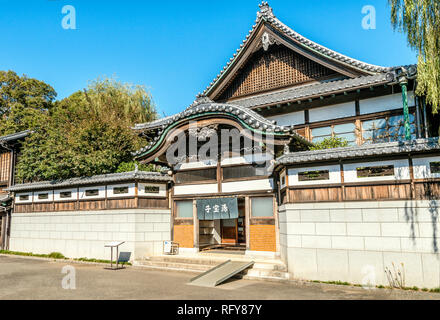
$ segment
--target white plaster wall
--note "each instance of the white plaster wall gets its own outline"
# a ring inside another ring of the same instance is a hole
[[[392,268],[392,263],[399,265],[404,262],[406,285],[431,288],[440,287],[440,224],[439,220],[440,201],[389,201],[301,204],[290,204],[281,206],[279,210],[281,257],[287,264],[290,273],[297,279],[328,281],[345,281],[362,285],[368,273],[373,274],[377,285],[389,285],[384,271],[385,267]]]
[[[25,204],[28,203],[32,203],[33,197],[33,193],[31,192],[26,192],[22,193],[17,193],[15,197],[15,203]],[[28,196],[28,199],[26,200],[21,200],[20,197],[22,196]]]
[[[294,112],[286,114],[269,117],[268,118],[269,120],[273,120],[277,121],[277,125],[285,126],[300,125],[305,123],[305,115],[304,111],[299,111],[301,112]]]
[[[218,193],[218,184],[216,183],[217,184],[213,184],[191,185],[183,185],[175,186],[174,189],[174,194],[177,195],[184,195],[203,194],[207,194]]]
[[[289,180],[289,186],[308,185],[332,184],[341,183],[341,179],[340,166],[338,165],[331,165],[329,166],[322,166],[302,168],[296,168],[288,170]],[[298,174],[302,172],[315,171],[321,171],[323,170],[329,170],[329,180],[302,181],[299,181],[299,177]]]
[[[107,188],[107,197],[110,198],[129,197],[131,197],[135,196],[135,183],[128,183],[126,184],[108,185]],[[114,194],[114,188],[120,188],[123,187],[128,187],[128,193],[124,194]]]
[[[380,97],[372,98],[368,99],[360,100],[360,114],[367,114],[403,108],[402,95],[401,93],[395,93],[397,94],[388,95]],[[414,91],[409,91],[408,94],[408,106],[414,106]]]
[[[104,199],[106,195],[106,186],[99,186],[93,187],[95,186],[91,186],[89,187],[85,187],[79,188],[79,199]],[[86,196],[86,192],[89,190],[98,190],[99,192],[100,193],[96,196]]]
[[[274,186],[273,179],[261,179],[259,180],[254,180],[242,181],[222,183],[222,192],[227,193],[246,191],[256,191],[273,190]]]
[[[206,161],[193,162],[178,164],[175,166],[175,170],[177,171],[182,170],[194,169],[198,168],[203,169],[216,167],[217,166],[217,162],[213,160],[204,160]]]
[[[356,115],[356,111],[355,102],[353,101],[346,103],[333,105],[309,110],[309,118],[310,122],[316,122],[342,118],[354,116]]]
[[[231,165],[252,164],[256,162],[257,163],[263,163],[267,161],[270,161],[274,159],[274,156],[269,153],[257,153],[259,154],[254,154],[246,155],[238,157],[232,157],[226,158],[221,161],[221,165],[224,166]]]
[[[75,201],[78,197],[78,188],[71,188],[73,189],[68,189],[54,190],[54,200],[57,201],[63,201],[75,199]],[[61,198],[61,193],[63,193],[64,192],[71,192],[71,197],[69,198]]]
[[[28,213],[24,214],[16,213],[12,214],[11,227],[10,251],[31,252],[41,254],[48,254],[52,252],[59,252],[70,258],[79,258],[83,257],[110,260],[110,248],[104,248],[105,244],[114,241],[126,241],[119,249],[123,252],[131,252],[131,258],[135,259],[162,254],[163,241],[171,240],[171,215],[170,210],[128,209],[126,210],[84,211],[72,212]]]
[[[369,162],[349,164],[343,164],[345,182],[354,182],[377,181],[389,181],[406,180],[410,179],[409,160],[394,160],[390,161],[383,161]],[[357,168],[366,167],[385,166],[394,165],[394,176],[365,177],[361,178],[358,177]]]
[[[138,190],[138,195],[141,196],[161,197],[166,198],[167,196],[167,189],[165,184],[145,183],[139,183]],[[159,192],[158,194],[152,193],[146,193],[145,191],[145,187],[148,186],[159,187]]]
[[[432,173],[431,170],[430,163],[432,162],[436,162],[440,161],[440,157],[438,155],[437,157],[421,158],[414,158],[413,160],[414,178],[417,179],[425,179],[436,178],[440,178],[440,173]]]
[[[49,191],[44,191],[34,192],[33,195],[33,201],[36,203],[46,202],[50,202],[54,200],[53,199],[54,195],[53,190],[47,190]],[[42,194],[46,194],[48,195],[48,199],[39,199],[39,195],[44,195]]]

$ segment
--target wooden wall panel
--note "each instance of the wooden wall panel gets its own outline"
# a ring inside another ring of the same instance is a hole
[[[250,250],[255,251],[276,252],[276,234],[275,225],[250,225]]]
[[[153,199],[143,198],[139,198],[139,208],[169,208],[169,201],[167,198],[159,199]]]
[[[392,200],[411,199],[411,191],[410,184],[394,184],[392,185],[381,185],[359,186],[345,186],[345,200],[351,201],[372,200]]]
[[[47,212],[54,211],[54,206],[52,202],[50,203],[34,203],[32,209],[33,212]]]
[[[174,225],[174,240],[172,241],[179,243],[179,247],[184,248],[193,248],[194,246],[194,227],[191,223],[191,225]]]
[[[136,201],[133,197],[133,199],[108,199],[107,202],[107,209],[119,209],[132,208],[136,208]]]
[[[299,189],[290,189],[290,200],[292,203],[299,202],[307,202],[330,201],[342,201],[342,189],[339,187],[332,187],[328,188],[321,188]]]
[[[105,209],[105,200],[89,200],[87,201],[80,201],[79,204],[79,210],[101,210]]]
[[[424,182],[420,183],[415,183],[415,194],[417,199],[430,200],[439,200],[440,198],[440,182]]]
[[[309,59],[283,46],[278,46],[274,45],[267,51],[261,50],[254,54],[249,61],[232,81],[216,99],[222,100],[226,100],[237,97],[288,86],[298,84],[304,83],[336,75],[336,72]]]
[[[55,202],[54,206],[54,210],[57,211],[73,211],[77,210],[77,202],[75,201],[70,201],[68,202]]]
[[[10,170],[11,156],[11,152],[2,152],[4,153],[0,153],[0,182],[8,182],[10,177]]]
[[[15,204],[14,211],[14,212],[19,213],[27,213],[32,212],[32,204]]]

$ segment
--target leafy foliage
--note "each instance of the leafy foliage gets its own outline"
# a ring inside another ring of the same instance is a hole
[[[121,163],[132,161],[132,152],[139,149],[145,141],[136,134],[131,128],[136,122],[152,121],[156,118],[155,108],[150,96],[143,87],[123,84],[112,79],[96,80],[90,84],[87,90],[77,92],[65,99],[56,102],[51,109],[45,122],[25,141],[22,152],[17,165],[17,178],[20,182],[65,179],[73,177],[88,176],[115,172]]]
[[[433,112],[437,113],[440,107],[440,9],[440,2],[437,0],[388,0],[391,7],[391,21],[395,29],[407,34],[407,39],[411,48],[415,49],[418,55],[418,85],[416,95],[426,95],[427,102],[432,105]]]
[[[348,145],[348,141],[342,138],[336,137],[329,137],[331,138],[326,138],[321,141],[322,142],[316,143],[315,143],[313,147],[310,147],[310,150],[316,150],[329,149],[343,147],[347,147]]]
[[[153,172],[159,172],[160,170],[152,164],[142,164],[135,161],[130,161],[132,162],[124,162],[119,165],[116,171],[116,173],[120,173],[134,171],[136,167],[137,164],[138,166],[138,170],[140,171]]]
[[[14,71],[0,71],[0,135],[3,135],[40,127],[42,123],[46,122],[48,113],[53,106],[53,102],[56,97],[56,92],[51,86],[41,81],[28,77],[24,75],[20,77]]]

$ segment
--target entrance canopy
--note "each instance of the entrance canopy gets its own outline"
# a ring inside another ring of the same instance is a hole
[[[196,137],[198,141],[214,141],[213,136],[218,143],[230,144],[228,141],[221,141],[221,128],[226,127],[237,129],[240,136],[245,136],[249,139],[263,145],[269,139],[275,146],[275,153],[285,150],[286,146],[291,150],[307,150],[311,143],[295,132],[292,126],[281,126],[251,110],[240,106],[230,104],[216,103],[204,96],[200,96],[193,104],[183,112],[171,117],[164,118],[154,122],[137,125],[133,128],[152,142],[134,154],[137,160],[145,163],[154,162],[168,165],[170,161],[165,156],[168,150],[178,139],[182,134],[187,136],[188,141],[191,137]],[[194,153],[187,156],[194,157]],[[218,160],[215,156],[213,160]]]

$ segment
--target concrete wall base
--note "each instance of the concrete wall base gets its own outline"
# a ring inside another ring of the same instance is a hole
[[[61,212],[35,213],[24,214],[16,213],[12,215],[11,226],[10,251],[29,252],[41,254],[48,254],[52,252],[59,252],[70,258],[81,258],[110,259],[110,248],[104,248],[105,244],[114,241],[126,241],[120,248],[120,252],[131,252],[131,259],[141,259],[149,256],[162,254],[163,248],[163,241],[171,241],[171,210],[124,209],[123,210],[89,211]]]
[[[440,201],[376,201],[368,202],[319,203],[313,204],[286,204],[279,208],[281,256],[293,278],[300,279],[326,281],[343,281],[359,284],[389,285],[385,270],[387,267],[395,275],[393,264],[397,270],[404,271],[405,277],[405,286],[417,286],[421,288],[440,288],[440,244],[439,233],[440,229],[439,216]]]

